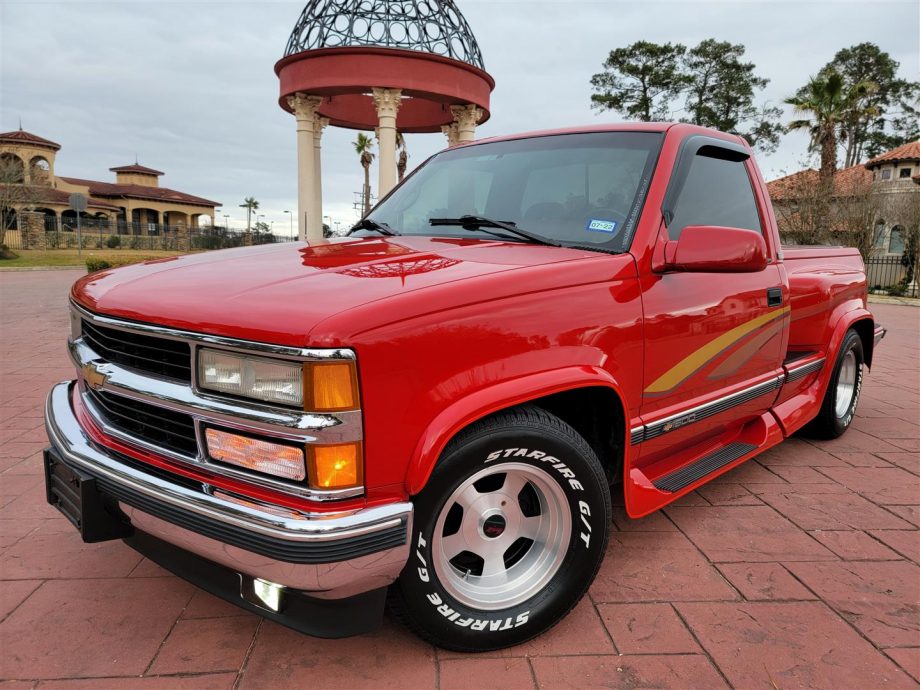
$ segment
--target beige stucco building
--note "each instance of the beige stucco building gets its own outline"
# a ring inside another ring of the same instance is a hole
[[[920,220],[920,214],[917,210],[920,205],[920,141],[914,141],[887,152],[867,162],[864,167],[873,175],[873,188],[878,194],[883,195],[880,205],[881,213],[876,225],[875,234],[875,246],[877,253],[888,254],[901,254],[904,250],[908,230],[917,230],[916,225]]]
[[[87,196],[87,208],[81,217],[82,224],[89,230],[114,234],[143,235],[157,235],[169,231],[181,233],[188,228],[195,228],[204,222],[213,225],[215,208],[221,203],[160,186],[160,177],[165,173],[135,163],[110,169],[115,175],[114,181],[100,181],[60,176],[55,173],[56,157],[61,148],[60,144],[21,130],[0,134],[0,168],[4,177],[0,184],[22,185],[21,193],[4,195],[4,200],[16,213],[8,214],[10,230],[20,229],[26,219],[33,226],[37,218],[43,221],[46,230],[71,230],[76,222],[76,212],[69,207],[69,196],[75,192]]]
[[[864,163],[839,170],[835,173],[832,204],[844,204],[854,195],[872,195],[871,203],[866,202],[865,217],[872,216],[873,256],[900,256],[904,251],[908,231],[916,230],[920,217],[920,141],[913,141],[886,152]],[[767,186],[775,208],[781,236],[787,231],[786,223],[807,199],[802,199],[818,188],[818,170],[808,169],[769,182]]]

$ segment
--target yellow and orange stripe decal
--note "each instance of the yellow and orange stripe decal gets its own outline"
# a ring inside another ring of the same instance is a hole
[[[737,342],[755,330],[787,314],[790,310],[789,305],[763,314],[736,327],[711,341],[689,355],[659,377],[645,389],[644,394],[653,395],[667,392],[678,386],[713,359]]]

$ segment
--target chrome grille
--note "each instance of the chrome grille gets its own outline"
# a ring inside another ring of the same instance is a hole
[[[82,336],[93,349],[107,360],[137,370],[187,382],[191,382],[191,353],[189,345],[184,342],[162,338],[101,326],[82,319]]]
[[[154,453],[160,453],[189,467],[205,468],[210,473],[227,476],[255,485],[314,500],[327,501],[363,495],[363,486],[344,489],[320,489],[213,462],[199,445],[205,424],[247,434],[301,445],[346,443],[363,440],[363,426],[361,409],[330,413],[312,412],[198,391],[191,371],[200,347],[215,347],[243,354],[257,354],[302,362],[346,361],[355,359],[354,351],[347,348],[302,348],[186,331],[147,323],[129,321],[93,313],[74,303],[71,312],[71,334],[68,348],[78,373],[79,390],[87,411],[110,437]]]
[[[190,415],[165,408],[148,404],[138,400],[97,390],[87,389],[86,394],[101,420],[143,442],[192,458],[199,454],[194,421]]]

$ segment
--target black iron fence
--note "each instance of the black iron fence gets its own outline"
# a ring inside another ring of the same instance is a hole
[[[139,222],[119,220],[115,221],[104,218],[89,218],[83,217],[80,223],[82,230],[92,233],[101,234],[134,235],[148,236],[165,234],[171,232],[180,232],[188,226],[172,226],[164,224],[149,222]],[[45,215],[44,222],[44,228],[46,232],[77,232],[77,222],[76,217],[64,216],[59,218]]]
[[[247,232],[219,227],[194,228],[142,223],[110,223],[81,220],[81,232],[77,232],[75,221],[73,226],[66,220],[43,229],[25,230],[8,230],[2,242],[14,250],[43,249],[76,249],[82,242],[83,249],[122,249],[175,251],[180,252],[238,247],[247,244],[266,244],[290,241],[291,237],[256,231]]]
[[[866,270],[870,293],[900,296],[919,297],[920,293],[918,290],[917,257],[910,257],[906,254],[903,255],[890,255],[869,257],[865,262]]]

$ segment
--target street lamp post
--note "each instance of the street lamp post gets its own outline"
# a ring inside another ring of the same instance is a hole
[[[294,238],[293,231],[293,215],[291,211],[289,210],[285,210],[284,213],[289,215],[290,221],[290,238],[292,242]]]
[[[229,223],[230,215],[228,214],[224,214],[223,216],[225,219],[225,231],[229,232],[230,226],[229,228]]]

